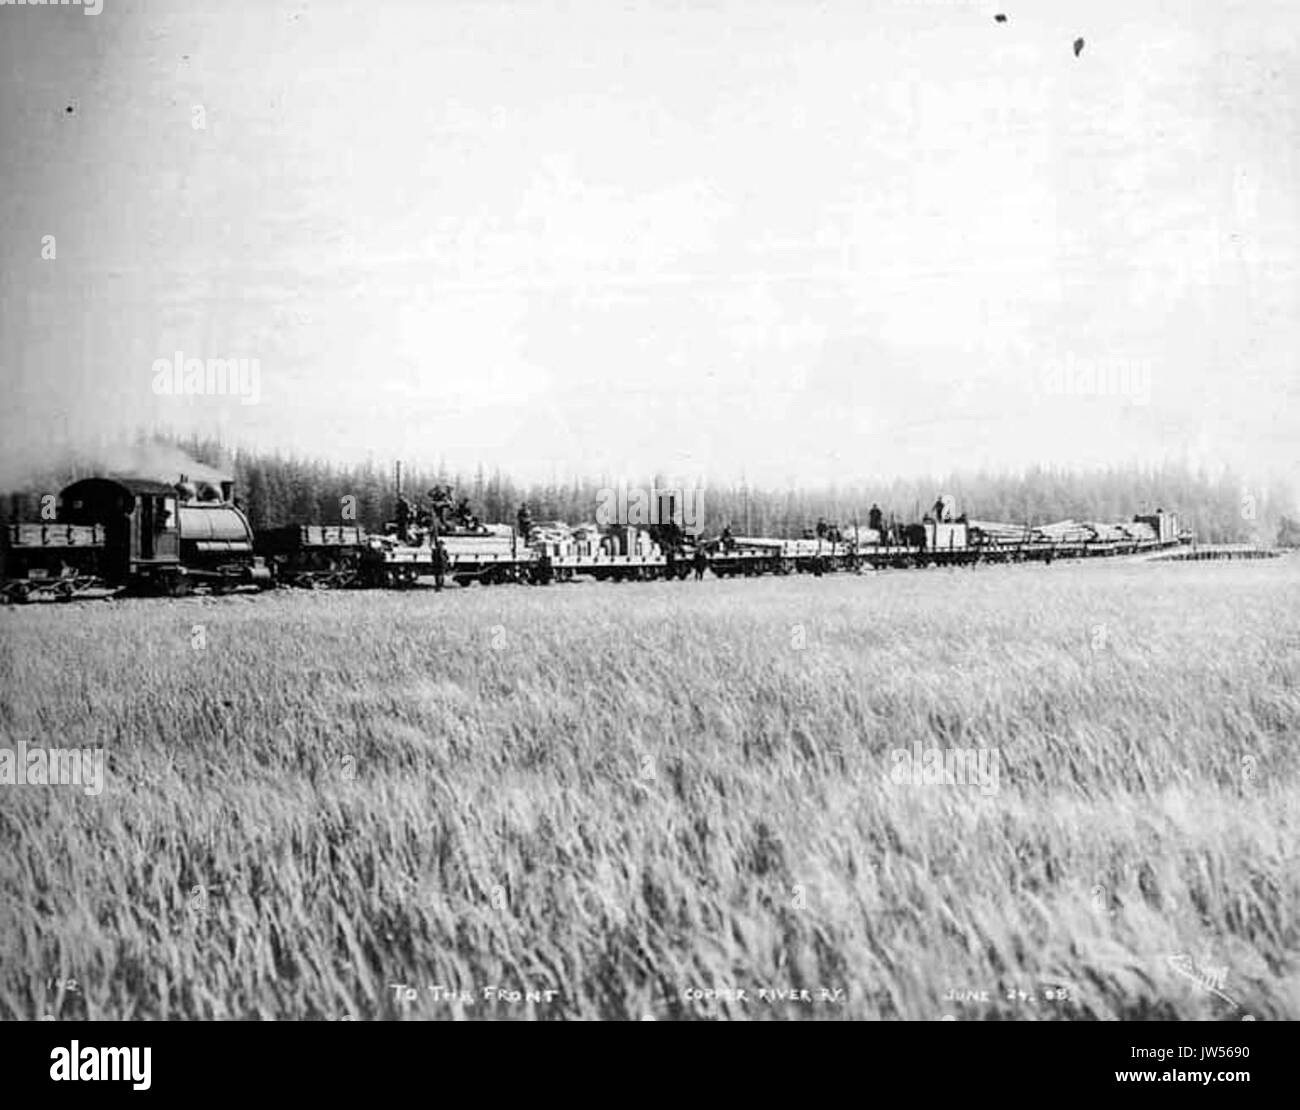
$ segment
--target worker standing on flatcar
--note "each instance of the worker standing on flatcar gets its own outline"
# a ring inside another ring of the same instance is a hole
[[[452,506],[450,491],[440,484],[436,484],[429,492],[429,496],[433,513],[439,528],[445,528],[447,524],[447,515]]]
[[[708,559],[702,544],[696,546],[693,561],[696,581],[702,581],[706,569],[708,565]]]
[[[873,530],[879,533],[883,532],[883,516],[879,505],[874,503],[869,511],[869,529]]]
[[[531,516],[526,502],[521,504],[517,513],[517,528],[520,540],[524,543],[528,543],[532,529],[532,523]]]

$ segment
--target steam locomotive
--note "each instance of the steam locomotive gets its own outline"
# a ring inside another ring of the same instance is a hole
[[[220,592],[247,585],[265,588],[273,584],[271,571],[264,558],[255,552],[254,532],[246,516],[234,503],[234,482],[191,482],[183,476],[175,486],[144,477],[102,477],[83,478],[62,489],[50,521],[5,524],[0,552],[0,599],[21,602],[42,597],[66,598],[126,588],[183,596],[198,584]]]

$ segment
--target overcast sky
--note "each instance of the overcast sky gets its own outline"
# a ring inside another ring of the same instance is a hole
[[[229,441],[323,456],[496,465],[522,478],[579,473],[637,478],[649,471],[776,484],[1044,463],[1075,466],[1169,458],[1300,478],[1300,333],[1299,6],[1292,0],[1062,0],[1058,2],[571,2],[173,3],[103,0],[103,10],[0,6],[0,362],[7,387],[1,430],[6,456],[147,424],[222,434]],[[182,357],[258,359],[259,401],[155,394],[153,364]]]

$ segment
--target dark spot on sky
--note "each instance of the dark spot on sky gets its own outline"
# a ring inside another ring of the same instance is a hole
[[[1081,37],[1075,40],[1073,44],[1073,50],[1076,58],[1080,56],[1085,44],[1085,40]]]
[[[67,105],[64,111],[68,114],[75,114],[75,109],[73,105]]]
[[[1004,13],[999,13],[994,16],[995,21],[999,23],[1007,23],[1007,17]]]

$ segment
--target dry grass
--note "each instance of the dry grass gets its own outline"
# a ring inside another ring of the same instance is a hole
[[[1300,565],[1278,562],[1173,566],[1110,564],[887,573],[876,576],[364,594],[137,601],[0,612],[4,742],[107,747],[108,785],[97,799],[66,788],[0,786],[0,1017],[152,1018],[800,1016],[813,1017],[1300,1017],[1300,666]],[[1000,750],[999,789],[892,783],[890,751],[922,744]],[[1225,1001],[1180,975],[1167,957],[1182,953],[1226,967]],[[559,991],[550,1004],[483,1004],[483,987]],[[728,1005],[684,1000],[686,989],[744,987],[749,999]],[[758,1002],[759,988],[809,989],[814,1002]],[[434,1000],[430,985],[477,991],[469,1007]],[[945,1001],[951,989],[988,992],[988,1003]],[[392,983],[417,986],[415,1001],[396,1001]],[[1067,987],[1070,1002],[1046,999],[1051,983]],[[816,1001],[819,988],[844,991],[841,1002]],[[75,977],[77,992],[48,985]]]

